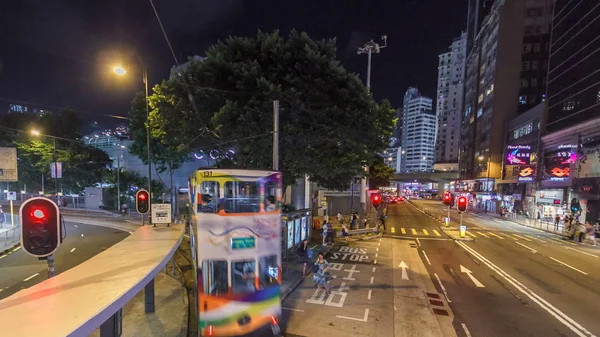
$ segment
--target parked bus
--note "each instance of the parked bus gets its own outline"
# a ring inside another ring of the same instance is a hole
[[[281,238],[280,211],[277,205],[281,198],[281,173],[273,171],[210,169],[196,171],[190,178],[189,191],[191,204],[197,226],[196,241],[198,312],[199,328],[202,336],[237,336],[246,335],[270,327],[275,336],[280,336],[279,318],[281,314],[280,287],[281,283]]]

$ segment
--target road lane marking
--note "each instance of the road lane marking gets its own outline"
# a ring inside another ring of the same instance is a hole
[[[526,235],[526,233],[524,236],[531,238],[535,240],[540,241],[544,243],[547,243],[547,241],[540,239],[530,235]]]
[[[76,226],[75,224],[74,227],[78,228],[77,224]]]
[[[372,295],[372,290],[369,290],[368,293],[367,299],[370,300]]]
[[[472,275],[472,271],[471,271],[462,265],[460,265],[460,270],[462,273],[466,273],[467,275],[475,285],[476,287],[481,288],[486,287]]]
[[[431,265],[431,263],[425,251],[423,249],[422,252],[428,264]]]
[[[433,230],[433,231],[436,236],[440,237],[441,235],[437,230]]]
[[[369,309],[365,309],[365,314],[363,318],[362,319],[358,318],[348,317],[346,316],[336,315],[337,318],[339,318],[358,321],[365,322],[367,322],[368,319]]]
[[[378,253],[376,253],[375,257],[377,258],[378,257]]]
[[[471,232],[467,230],[466,233],[467,234],[472,237],[474,238],[478,237],[472,233]]]
[[[461,325],[464,331],[466,336],[468,337],[472,337],[472,336],[465,323],[461,323]]]
[[[587,273],[578,269],[563,262],[552,257],[548,257],[554,261],[559,263],[569,268],[581,273],[585,275],[589,275]]]
[[[37,273],[23,280],[23,282],[26,282],[35,277],[39,275],[39,273]]]
[[[373,284],[374,280],[374,278],[372,275],[370,279],[370,284]]]
[[[448,296],[447,292],[440,279],[436,272],[434,274],[435,278],[437,279],[438,283],[444,294],[448,303],[451,303],[451,301]]]
[[[477,234],[478,234],[485,237],[486,238],[491,238],[489,236],[482,232],[477,232]]]
[[[515,243],[529,250],[533,253],[537,253],[537,251],[532,248],[529,247],[525,245],[520,243],[517,241],[515,241]]]
[[[514,236],[520,239],[527,240],[525,241],[531,242],[533,241],[529,239],[524,237],[517,234],[511,234]]]
[[[425,234],[423,235],[429,236],[429,232],[425,229],[422,229],[422,232]]]
[[[0,260],[6,257],[7,256],[9,255],[2,255],[1,257],[0,255]]]
[[[304,310],[300,309],[285,307],[280,307],[284,310],[299,312],[304,312]]]
[[[411,232],[413,235],[417,235],[417,233],[416,229],[412,228],[411,231]]]
[[[372,272],[375,273],[376,269],[376,267],[373,267]]]
[[[564,248],[578,252],[579,252],[586,255],[596,258],[599,258],[599,256],[583,251],[573,248],[569,247],[568,247],[564,247]]]
[[[407,272],[408,266],[403,260],[399,265],[400,268],[402,268],[402,274],[401,278],[404,280],[409,280]]]
[[[17,250],[21,249],[21,246],[18,247],[12,250],[12,252],[16,252]]]
[[[504,239],[504,238],[492,232],[488,232],[488,234],[495,237],[499,239]]]
[[[72,248],[70,251],[71,253],[75,251],[76,249],[77,248]]]
[[[419,238],[416,239],[416,240],[418,244],[419,248],[421,245]]]
[[[185,234],[184,233],[184,237],[185,237],[189,239],[191,237],[189,235]],[[132,232],[128,232],[131,234],[132,234]]]
[[[377,264],[377,260],[374,260],[374,264]]]
[[[391,233],[395,233],[395,227],[391,227]]]
[[[376,248],[377,253],[379,250],[379,248]]]
[[[512,285],[518,290],[524,294],[543,309],[545,310],[559,321],[581,337],[596,337],[594,335],[578,323],[531,290],[500,268],[484,257],[472,248],[460,241],[456,241],[457,244],[470,253],[482,262]]]
[[[402,234],[406,234],[406,232],[405,228],[401,228],[401,232]]]

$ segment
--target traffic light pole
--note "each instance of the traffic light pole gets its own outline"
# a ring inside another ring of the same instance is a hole
[[[48,278],[51,278],[55,276],[55,267],[54,254],[52,254],[47,257],[48,273]]]

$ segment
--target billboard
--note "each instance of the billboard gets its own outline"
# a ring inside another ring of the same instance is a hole
[[[17,153],[16,148],[8,148],[0,147],[0,182],[18,182],[17,157]]]
[[[506,149],[505,165],[530,165],[531,163],[532,149],[531,145],[508,145]]]
[[[570,176],[570,172],[571,164],[575,164],[577,160],[577,154],[574,148],[563,148],[561,150],[545,154],[545,172],[549,177],[550,181],[564,181],[568,180]]]

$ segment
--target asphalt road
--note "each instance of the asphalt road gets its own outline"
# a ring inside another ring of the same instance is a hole
[[[127,237],[129,233],[116,229],[70,222],[66,222],[67,233],[66,237],[55,255],[55,272],[58,274],[75,266],[85,261]],[[19,247],[0,257],[0,299],[6,298],[15,293],[47,279],[47,262],[38,260],[25,252]]]
[[[597,308],[600,303],[600,250],[563,239],[556,235],[529,228],[498,219],[488,219],[468,214],[463,220],[468,225],[471,241],[456,241],[442,237],[436,240],[418,240],[420,253],[427,261],[427,268],[439,291],[445,293],[455,316],[454,326],[459,336],[600,336],[600,322],[597,318]],[[389,206],[388,221],[402,224],[409,223],[419,230],[419,224],[431,231],[432,219],[407,203],[396,206]]]

